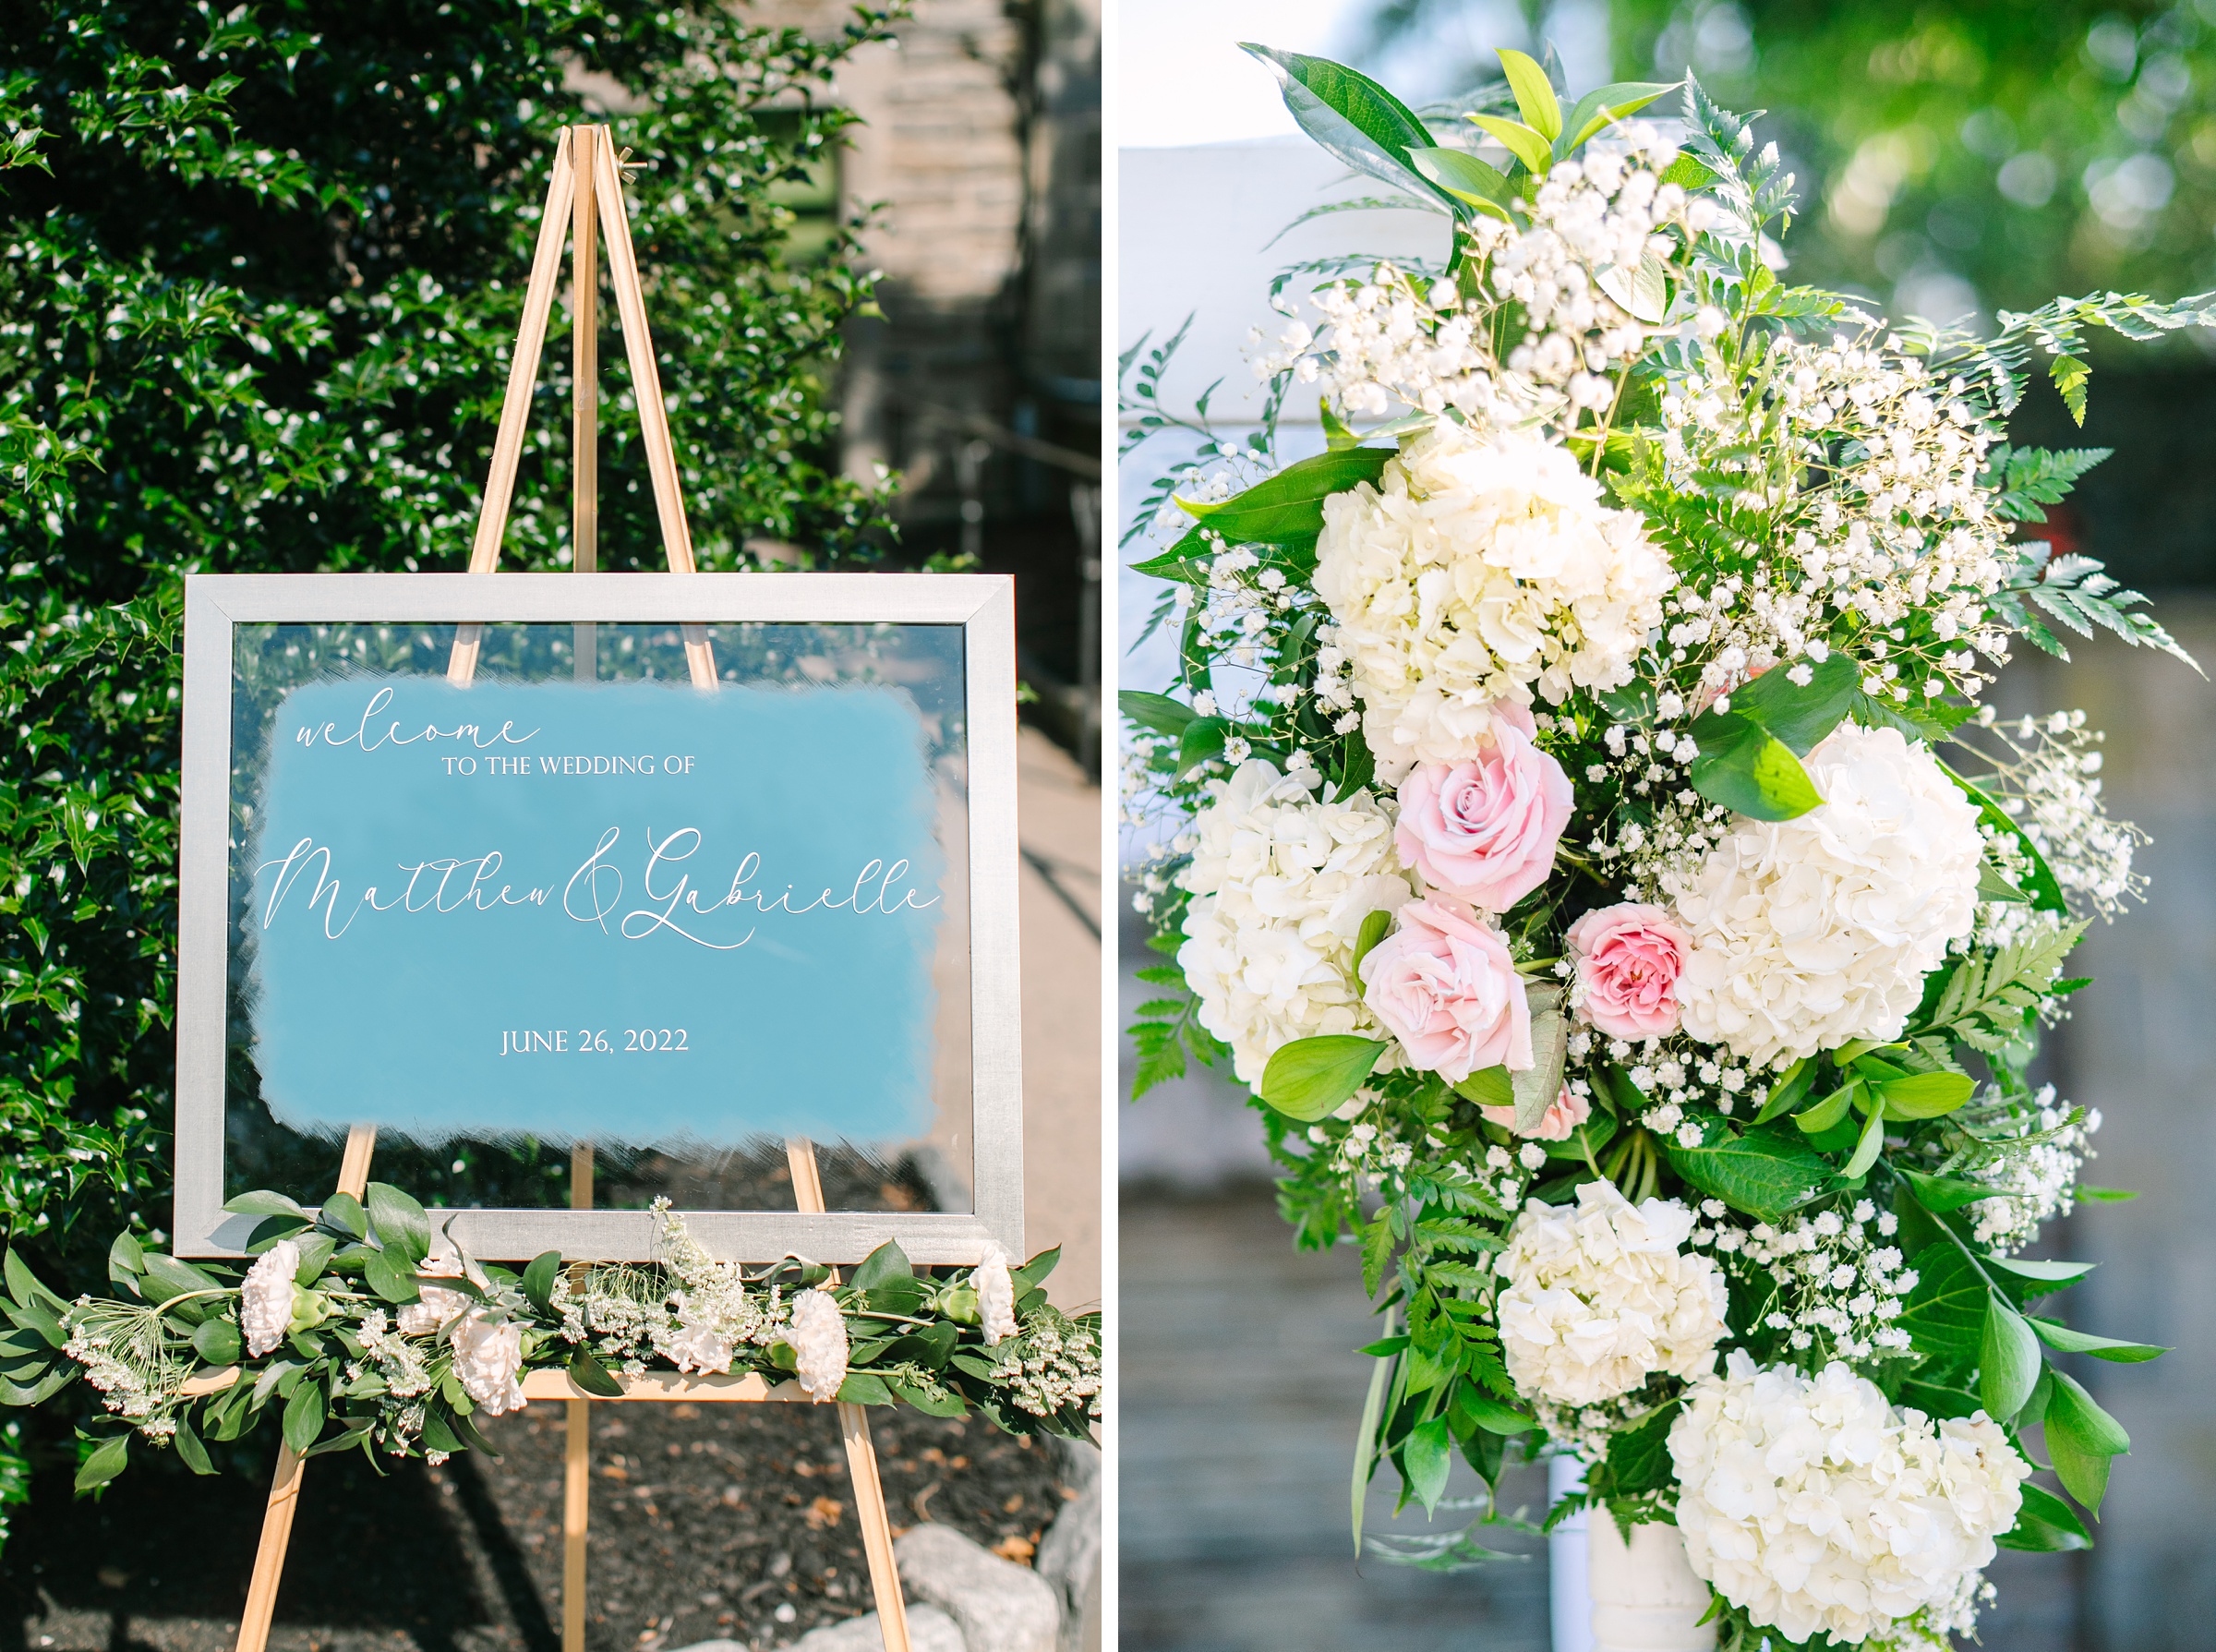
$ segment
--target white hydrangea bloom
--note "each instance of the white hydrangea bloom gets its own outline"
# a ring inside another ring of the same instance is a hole
[[[1712,1260],[1682,1250],[1697,1217],[1680,1201],[1651,1199],[1635,1207],[1606,1179],[1581,1184],[1574,1207],[1528,1201],[1494,1268],[1509,1283],[1499,1297],[1498,1315],[1506,1366],[1520,1393],[1560,1405],[1582,1407],[1633,1392],[1656,1372],[1689,1378],[1710,1369],[1728,1306],[1726,1282]]]
[[[997,1243],[991,1245],[983,1260],[971,1275],[971,1284],[976,1294],[983,1340],[988,1346],[995,1345],[1002,1338],[1015,1335],[1019,1331],[1015,1312],[1015,1294],[1007,1256]]]
[[[1396,910],[1415,890],[1394,850],[1390,807],[1362,791],[1336,805],[1312,795],[1321,778],[1311,768],[1287,777],[1261,759],[1243,763],[1193,822],[1194,857],[1177,881],[1192,893],[1177,962],[1200,1002],[1199,1023],[1232,1047],[1238,1079],[1259,1085],[1271,1053],[1287,1042],[1319,1034],[1375,1033],[1376,1023],[1353,976],[1353,951],[1364,921],[1373,910]]]
[[[847,1375],[849,1345],[846,1325],[835,1300],[825,1292],[808,1288],[794,1297],[786,1339],[797,1353],[797,1380],[816,1403],[834,1401]]]
[[[1978,1574],[1995,1555],[1994,1537],[2014,1525],[2029,1466],[1985,1415],[1935,1422],[1915,1410],[1896,1415],[1876,1385],[1836,1362],[1812,1380],[1788,1368],[1757,1369],[1744,1351],[1733,1351],[1723,1374],[1698,1381],[1668,1440],[1680,1488],[1677,1518],[1693,1570],[1759,1625],[1801,1642],[1822,1630],[1848,1646],[1887,1634],[1903,1620],[1951,1616],[1968,1608]]]
[[[1686,1032],[1761,1065],[1808,1055],[1861,1039],[1895,1040],[1921,998],[1924,978],[1973,926],[1982,849],[1978,811],[1921,745],[1912,745],[1897,730],[1843,724],[1810,753],[1803,765],[1825,803],[1792,820],[1773,823],[1735,816],[1730,833],[1703,859],[1697,875],[1670,890],[1694,943],[1677,987]]]
[[[296,1294],[295,1276],[301,1261],[299,1248],[292,1239],[282,1239],[252,1264],[241,1286],[240,1325],[245,1333],[247,1355],[257,1357],[271,1352],[286,1336]]]
[[[1377,488],[1365,484],[1326,499],[1314,585],[1337,621],[1331,644],[1344,657],[1380,779],[1394,784],[1418,761],[1461,761],[1475,754],[1490,728],[1495,701],[1561,703],[1572,688],[1602,690],[1627,683],[1674,578],[1665,556],[1646,539],[1635,513],[1604,508],[1598,486],[1562,447],[1519,435],[1483,436],[1444,420],[1386,464]]]
[[[453,1322],[449,1334],[453,1352],[453,1368],[457,1380],[481,1410],[493,1417],[522,1407],[526,1402],[520,1381],[523,1357],[521,1321],[496,1319],[487,1308],[473,1307]]]

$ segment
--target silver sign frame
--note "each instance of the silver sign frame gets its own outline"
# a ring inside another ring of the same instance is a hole
[[[1013,580],[994,575],[774,573],[500,573],[191,575],[186,581],[174,1234],[179,1256],[240,1257],[258,1219],[223,1211],[228,953],[227,933],[234,626],[257,623],[497,623],[500,622],[957,624],[963,626],[968,767],[972,1210],[968,1212],[686,1212],[689,1227],[716,1255],[761,1262],[790,1254],[825,1263],[853,1263],[891,1237],[918,1263],[976,1263],[991,1244],[1024,1255],[1018,878],[1016,675]],[[483,1209],[433,1212],[469,1252],[489,1260],[522,1260],[552,1248],[581,1260],[646,1260],[653,1255],[653,1218],[648,1212]]]

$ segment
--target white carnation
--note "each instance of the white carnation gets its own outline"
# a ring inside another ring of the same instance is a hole
[[[1017,1334],[1018,1327],[1014,1309],[1015,1293],[1007,1258],[1000,1245],[993,1244],[971,1277],[971,1284],[976,1294],[983,1340],[988,1346],[996,1345],[1000,1339]]]
[[[1925,976],[1943,962],[1950,943],[1968,935],[1974,920],[1981,848],[1978,811],[1921,745],[1912,745],[1897,730],[1842,725],[1810,753],[1803,765],[1825,803],[1792,820],[1770,824],[1740,816],[1687,886],[1672,891],[1693,944],[1677,988],[1687,1033],[1759,1064],[1805,1056],[1861,1039],[1895,1040],[1921,998]]]
[[[296,1294],[295,1277],[301,1261],[298,1245],[285,1238],[271,1248],[249,1269],[241,1286],[240,1325],[246,1335],[247,1353],[256,1358],[273,1350],[287,1333]]]
[[[487,1308],[474,1306],[454,1321],[450,1332],[455,1376],[478,1408],[492,1417],[521,1408],[526,1402],[520,1381],[523,1356],[523,1326],[519,1321],[495,1319]]]
[[[1662,623],[1661,597],[1674,581],[1666,557],[1644,537],[1636,514],[1604,508],[1598,485],[1559,446],[1515,435],[1481,436],[1444,419],[1385,465],[1377,488],[1365,484],[1326,499],[1313,586],[1332,611],[1380,779],[1394,784],[1418,761],[1460,761],[1474,755],[1489,730],[1494,702],[1531,703],[1536,693],[1559,705],[1573,688],[1602,690],[1628,683],[1649,633]]]
[[[1638,1390],[1656,1372],[1688,1378],[1711,1369],[1716,1344],[1725,1331],[1728,1292],[1723,1276],[1708,1258],[1681,1251],[1696,1218],[1681,1201],[1650,1199],[1635,1207],[1606,1179],[1580,1184],[1576,1206],[1551,1206],[1536,1200],[1527,1202],[1494,1267],[1510,1283],[1499,1299],[1498,1315],[1507,1369],[1521,1393],[1560,1405],[1584,1407]]]
[[[659,1340],[657,1345],[680,1372],[725,1373],[729,1370],[735,1345],[733,1339],[720,1334],[707,1325],[681,1322],[676,1332]]]
[[[818,1403],[835,1400],[848,1372],[849,1344],[845,1321],[833,1297],[819,1290],[811,1289],[801,1292],[793,1300],[786,1338],[797,1355],[797,1377],[803,1389]]]
[[[1936,1422],[1914,1410],[1896,1414],[1877,1386],[1836,1362],[1812,1380],[1788,1368],[1757,1369],[1743,1351],[1732,1352],[1724,1373],[1697,1382],[1668,1439],[1680,1487],[1677,1517],[1693,1570],[1759,1626],[1774,1627],[1797,1643],[1823,1631],[1848,1646],[1888,1634],[1901,1620],[1953,1616],[1966,1603],[1976,1575],[1995,1555],[1994,1537],[2014,1525],[2029,1466],[1985,1415]]]
[[[419,1282],[417,1302],[400,1306],[397,1316],[398,1331],[406,1335],[434,1334],[443,1330],[471,1307],[475,1299],[464,1293]],[[464,1277],[464,1269],[452,1242],[441,1236],[440,1243],[417,1269],[416,1279]]]
[[[1353,976],[1354,949],[1364,921],[1373,910],[1396,910],[1415,890],[1394,850],[1390,809],[1363,791],[1336,805],[1317,801],[1310,790],[1320,779],[1313,771],[1289,777],[1257,758],[1242,765],[1194,820],[1195,853],[1177,881],[1192,894],[1177,962],[1200,1002],[1200,1025],[1233,1047],[1235,1075],[1247,1085],[1259,1084],[1271,1054],[1286,1042],[1320,1034],[1374,1033],[1377,1025]]]

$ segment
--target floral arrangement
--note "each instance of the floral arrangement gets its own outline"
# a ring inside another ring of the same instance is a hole
[[[2135,829],[2102,814],[2099,740],[2079,713],[2004,717],[1981,697],[2018,639],[2066,659],[2064,634],[2109,633],[2186,657],[2128,589],[2026,533],[2102,453],[2010,448],[2004,430],[2035,355],[2082,420],[2090,328],[2141,338],[2216,320],[2216,303],[2102,295],[2003,317],[1993,335],[1873,319],[1849,299],[1780,280],[1792,179],[1695,85],[1603,87],[1566,109],[1557,71],[1504,51],[1505,84],[1459,137],[1439,135],[1379,85],[1337,65],[1255,47],[1317,140],[1448,223],[1444,261],[1308,264],[1309,308],[1256,348],[1269,415],[1239,442],[1161,404],[1166,344],[1138,369],[1136,441],[1174,429],[1199,452],[1158,483],[1142,523],[1162,544],[1138,570],[1169,582],[1154,620],[1178,636],[1179,692],[1125,693],[1127,818],[1146,846],[1136,900],[1165,960],[1136,1029],[1139,1091],[1197,1061],[1225,1064],[1258,1098],[1301,1241],[1356,1243],[1384,1317],[1355,1485],[1391,1462],[1410,1497],[1435,1510],[1457,1452],[1493,1485],[1509,1451],[1576,1453],[1587,1489],[1557,1506],[1678,1526],[1724,1645],[1929,1647],[1972,1627],[1994,1548],[2079,1549],[2126,1433],[2050,1351],[2130,1363],[2164,1351],[2076,1331],[2044,1302],[2090,1269],[2018,1254],[2077,1200],[2129,1198],[2078,1182],[2099,1119],[2027,1078],[2041,1035],[2083,983],[2061,972],[2085,926],[2138,895]],[[1283,463],[1276,415],[1289,394],[1319,393],[1326,452]],[[1389,1551],[1435,1566],[1485,1558],[1476,1525]],[[1680,90],[1678,137],[1630,117]]]
[[[274,1409],[286,1444],[304,1455],[346,1449],[431,1459],[486,1445],[475,1418],[500,1416],[525,1404],[523,1379],[534,1370],[562,1369],[587,1393],[620,1396],[619,1372],[751,1373],[798,1384],[813,1403],[905,1404],[935,1417],[979,1413],[1006,1431],[1090,1438],[1101,1393],[1101,1316],[1066,1316],[1047,1304],[1041,1284],[1059,1258],[1052,1249],[1014,1269],[995,1246],[975,1270],[917,1271],[889,1240],[841,1282],[832,1271],[790,1258],[755,1272],[709,1256],[664,1199],[656,1203],[658,1260],[648,1265],[568,1264],[551,1250],[517,1272],[476,1260],[430,1226],[421,1205],[395,1187],[371,1182],[363,1200],[337,1193],[314,1212],[267,1190],[240,1196],[224,1208],[259,1217],[246,1269],[183,1261],[120,1236],[109,1254],[113,1296],[67,1301],[42,1286],[10,1251],[0,1305],[0,1404],[38,1405],[80,1376],[100,1393],[113,1426],[83,1434],[77,1489],[99,1487],[125,1470],[134,1439],[172,1450],[196,1473],[214,1472],[206,1442],[239,1439]]]

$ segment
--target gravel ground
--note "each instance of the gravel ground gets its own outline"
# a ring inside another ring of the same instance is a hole
[[[595,1652],[651,1652],[724,1636],[763,1648],[787,1645],[812,1627],[873,1610],[843,1451],[832,1408],[790,1405],[596,1405],[588,1646]],[[542,1403],[487,1427],[502,1459],[396,1464],[380,1478],[358,1454],[311,1461],[271,1644],[279,1652],[554,1652],[560,1644],[563,1409]],[[163,1465],[134,1469],[99,1501],[69,1501],[65,1485],[44,1484],[0,1563],[0,1652],[229,1652],[257,1540],[267,1475],[197,1479]],[[942,1419],[880,1407],[871,1419],[895,1531],[932,1519],[1023,1562],[1065,1502],[1060,1455],[1048,1442],[1010,1440],[982,1420]]]

